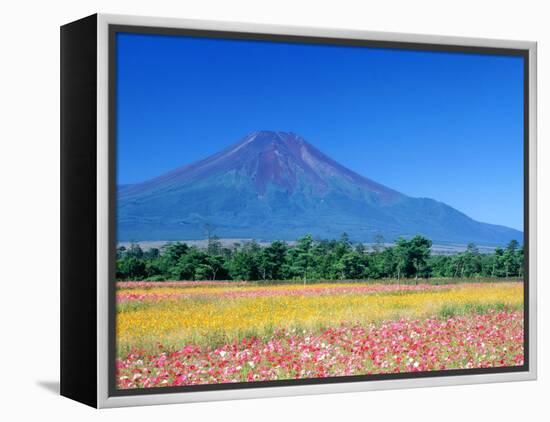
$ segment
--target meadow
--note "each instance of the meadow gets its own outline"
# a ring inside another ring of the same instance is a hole
[[[249,282],[192,281],[164,282],[117,282],[117,384],[119,388],[133,388],[319,377],[523,365],[523,286],[521,282],[486,280],[475,282],[465,282],[443,280],[429,284],[419,283],[328,282],[303,285],[287,283],[267,285]]]

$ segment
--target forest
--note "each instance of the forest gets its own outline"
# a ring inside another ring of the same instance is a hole
[[[493,253],[481,253],[476,245],[470,243],[465,251],[450,255],[431,254],[432,241],[422,236],[416,236],[410,239],[399,238],[390,246],[384,245],[382,238],[368,247],[361,243],[353,244],[345,233],[337,240],[314,240],[311,235],[306,235],[291,244],[277,240],[267,245],[261,245],[255,241],[234,244],[228,248],[216,236],[209,239],[206,247],[202,248],[179,242],[168,243],[161,247],[144,250],[135,242],[127,247],[121,246],[117,249],[116,280],[232,280],[263,281],[291,280],[304,282],[318,280],[453,278],[488,277],[523,277],[524,269],[523,247],[515,240],[510,241],[506,248],[495,248]]]

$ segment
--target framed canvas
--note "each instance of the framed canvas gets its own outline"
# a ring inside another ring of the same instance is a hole
[[[61,394],[94,407],[106,407],[526,380],[536,379],[536,43],[527,42],[96,14],[61,27]]]

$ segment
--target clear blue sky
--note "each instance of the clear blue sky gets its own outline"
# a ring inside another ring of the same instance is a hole
[[[118,184],[143,181],[216,152],[255,130],[280,130],[298,133],[322,151],[354,171],[411,196],[433,198],[453,206],[476,220],[523,229],[523,60],[518,57],[299,44],[131,34],[117,34]]]

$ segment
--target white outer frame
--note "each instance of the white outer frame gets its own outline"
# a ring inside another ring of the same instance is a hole
[[[537,304],[536,299],[537,217],[536,104],[536,42],[472,38],[322,28],[195,20],[120,15],[98,14],[97,25],[97,167],[97,365],[97,408],[255,398],[351,392],[378,390],[532,380],[537,379]],[[109,376],[108,351],[109,314],[108,310],[109,216],[108,137],[109,105],[108,78],[108,28],[110,24],[192,29],[340,38],[482,47],[521,49],[529,51],[529,256],[529,317],[529,372],[459,375],[419,378],[276,387],[266,387],[212,391],[133,395],[108,397]]]

